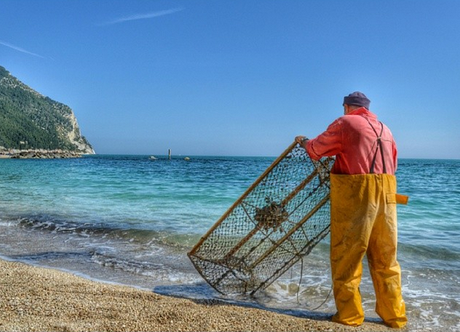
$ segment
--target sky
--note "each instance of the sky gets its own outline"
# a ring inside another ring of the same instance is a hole
[[[354,91],[364,92],[371,101],[370,109],[391,129],[397,143],[400,158],[437,158],[460,159],[460,1],[454,0],[276,0],[0,0],[0,64],[14,76],[40,93],[69,106],[76,115],[81,131],[99,154],[134,154],[165,155],[170,148],[173,155],[279,156],[299,134],[312,138],[324,131],[330,123],[343,114],[343,97]]]

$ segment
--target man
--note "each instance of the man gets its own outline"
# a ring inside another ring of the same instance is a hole
[[[296,141],[305,148],[311,158],[317,160],[325,156],[337,156],[331,172],[331,191],[330,195],[331,209],[331,268],[334,294],[337,311],[332,320],[339,323],[355,326],[361,325],[364,319],[359,286],[362,274],[362,261],[366,253],[376,295],[376,311],[387,326],[398,328],[406,326],[405,304],[401,294],[401,270],[396,258],[397,252],[397,227],[396,204],[402,196],[396,194],[397,148],[391,132],[369,109],[370,100],[361,92],[353,92],[344,98],[344,116],[337,119],[324,132],[314,139],[309,140],[303,136],[297,136]]]

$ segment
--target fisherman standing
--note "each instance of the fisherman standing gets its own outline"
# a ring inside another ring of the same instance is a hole
[[[331,172],[331,191],[330,195],[331,209],[331,248],[330,257],[334,295],[337,311],[331,320],[347,325],[359,326],[364,322],[364,316],[359,288],[362,274],[362,261],[366,253],[376,295],[376,311],[386,325],[398,329],[406,325],[405,305],[401,292],[401,270],[397,258],[397,235],[396,188],[397,148],[391,132],[369,109],[370,100],[361,92],[354,92],[343,98],[344,115],[337,119],[321,134],[313,139],[309,140],[303,136],[297,136],[295,140],[306,150],[312,159],[317,160],[325,156],[337,156]]]

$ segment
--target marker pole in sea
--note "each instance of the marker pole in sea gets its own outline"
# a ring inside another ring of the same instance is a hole
[[[168,159],[171,160],[171,149],[168,149]]]

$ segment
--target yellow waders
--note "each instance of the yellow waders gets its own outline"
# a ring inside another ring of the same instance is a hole
[[[337,312],[333,317],[334,322],[356,326],[362,324],[364,317],[359,289],[362,273],[362,261],[366,253],[376,295],[376,311],[387,325],[394,328],[399,328],[405,326],[407,319],[405,313],[405,305],[401,293],[401,270],[396,258],[397,250],[396,179],[394,175],[386,174],[363,174],[353,175],[331,174],[331,264],[334,294]]]

